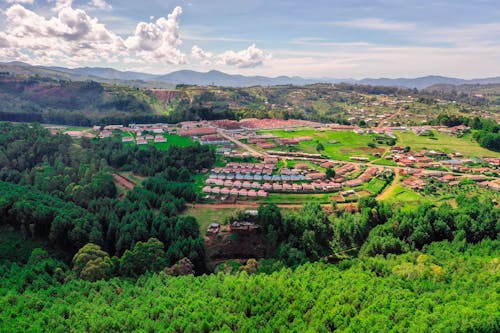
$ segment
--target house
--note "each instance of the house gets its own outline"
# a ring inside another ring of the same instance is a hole
[[[296,164],[295,168],[301,170],[305,170],[309,169],[310,166],[307,164],[303,163],[299,163],[297,164]]]
[[[269,183],[264,183],[262,186],[263,190],[269,191],[272,190],[273,186]]]
[[[133,142],[134,140],[135,139],[131,136],[124,136],[126,137],[122,137],[122,141],[123,143],[128,142]]]
[[[208,227],[206,233],[208,235],[216,235],[220,230],[220,225],[217,223],[211,223]]]
[[[259,197],[263,197],[264,198],[268,196],[268,193],[267,192],[263,190],[259,190],[257,193],[258,198]]]
[[[144,139],[137,139],[136,142],[137,145],[146,145],[149,143]]]
[[[256,189],[260,189],[261,187],[260,183],[257,182],[253,182],[251,185],[252,188]]]
[[[312,180],[324,179],[326,176],[326,174],[322,172],[317,172],[315,173],[309,173],[308,172],[307,177]]]
[[[283,186],[281,184],[277,183],[273,183],[272,187],[273,191],[281,191],[283,190]]]
[[[231,189],[230,194],[232,196],[238,196],[239,192],[240,191],[236,188],[232,188],[234,189]]]
[[[349,187],[356,187],[362,185],[363,181],[358,178],[359,179],[350,180],[345,182],[345,185]]]
[[[230,189],[225,187],[221,189],[220,192],[221,195],[226,195],[226,196],[230,194]]]
[[[162,143],[167,142],[167,139],[161,135],[156,135],[154,139],[154,142],[157,143]]]
[[[248,197],[253,198],[257,197],[257,192],[254,190],[252,189],[247,192]]]
[[[211,187],[209,186],[205,186],[202,190],[203,193],[211,193]]]
[[[326,161],[328,162],[325,162],[321,164],[320,163],[320,167],[325,168],[333,168],[335,165],[335,163],[331,161]]]

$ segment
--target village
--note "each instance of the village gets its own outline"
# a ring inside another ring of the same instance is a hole
[[[431,179],[454,187],[466,178],[484,188],[494,191],[500,191],[500,180],[498,176],[500,168],[500,157],[494,156],[488,157],[466,156],[460,151],[447,152],[437,149],[415,149],[409,146],[389,145],[385,148],[369,149],[335,159],[335,155],[320,150],[312,152],[308,148],[321,142],[314,136],[335,137],[336,133],[340,135],[373,136],[396,143],[402,132],[421,137],[433,137],[436,133],[453,137],[462,136],[471,130],[465,126],[425,126],[360,127],[352,125],[325,124],[303,120],[253,119],[240,120],[190,121],[173,124],[140,124],[96,126],[90,131],[66,131],[72,137],[95,136],[104,138],[119,134],[124,144],[151,145],[166,143],[170,138],[185,137],[204,145],[212,145],[225,165],[207,171],[201,191],[207,200],[217,202],[232,202],[267,199],[271,194],[312,194],[331,193],[338,202],[351,202],[367,195],[378,195],[377,191],[370,191],[370,182],[376,178],[387,184],[398,173],[403,177],[400,184],[414,191],[422,191]],[[335,140],[320,143],[334,147],[341,143]],[[60,128],[51,127],[52,132],[61,131]],[[300,135],[306,128],[309,135]]]

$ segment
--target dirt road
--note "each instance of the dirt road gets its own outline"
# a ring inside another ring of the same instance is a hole
[[[391,195],[398,184],[399,182],[400,177],[400,173],[398,168],[395,168],[394,171],[395,171],[395,175],[393,180],[391,184],[384,189],[376,198],[378,201],[383,200],[384,200]]]

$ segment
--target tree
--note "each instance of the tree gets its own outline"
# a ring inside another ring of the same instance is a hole
[[[91,281],[95,281],[110,278],[113,270],[113,265],[108,253],[104,251],[97,245],[90,243],[88,243],[77,252],[73,258],[73,269],[79,278]]]
[[[132,250],[126,250],[120,261],[120,273],[124,276],[136,277],[141,275],[148,271],[155,272],[159,271],[165,268],[166,264],[164,246],[162,242],[155,238],[151,238],[146,242],[137,242]]]
[[[327,168],[325,172],[326,173],[326,177],[329,179],[335,178],[336,172],[335,174],[335,170],[331,168]]]
[[[325,150],[324,146],[321,142],[318,142],[317,146],[316,144],[316,149],[319,153],[320,152]]]

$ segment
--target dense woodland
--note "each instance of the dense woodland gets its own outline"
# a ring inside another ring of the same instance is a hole
[[[119,138],[97,139],[82,139],[79,145],[66,135],[51,135],[39,125],[14,125],[6,123],[0,125],[0,183],[2,224],[10,225],[24,234],[37,238],[48,238],[57,246],[71,254],[75,254],[81,247],[90,242],[100,246],[111,254],[121,256],[127,249],[133,249],[137,242],[145,242],[154,237],[168,247],[166,263],[172,264],[184,257],[190,258],[199,271],[204,271],[204,250],[195,219],[188,217],[179,217],[178,213],[184,210],[186,201],[193,201],[197,199],[191,177],[197,170],[211,166],[215,158],[213,150],[199,145],[183,148],[173,147],[167,151],[160,151],[151,146],[144,149],[123,145]],[[122,200],[117,199],[117,189],[111,174],[113,170],[132,171],[139,175],[151,177],[141,186],[137,186]]]
[[[198,223],[194,218],[180,215],[186,203],[198,201],[193,175],[215,163],[215,152],[206,146],[174,147],[162,152],[152,146],[142,147],[122,144],[119,137],[74,140],[65,135],[52,135],[39,125],[0,123],[0,327],[6,331],[94,332],[149,331],[311,331],[318,332],[336,329],[347,331],[474,331],[485,332],[498,331],[500,322],[497,296],[499,261],[500,208],[489,200],[469,194],[456,198],[457,208],[447,205],[397,208],[369,197],[361,200],[355,213],[335,209],[329,216],[319,204],[307,203],[299,211],[283,213],[276,205],[262,205],[253,220],[260,225],[261,236],[267,245],[265,258],[250,260],[244,265],[231,261],[211,272],[205,261],[205,250]],[[120,199],[112,174],[118,171],[130,171],[146,179]]]
[[[286,331],[291,332],[327,332],[335,330],[350,332],[498,332],[500,328],[500,311],[498,299],[500,242],[487,240],[471,246],[463,241],[433,243],[422,251],[414,251],[401,255],[376,256],[343,261],[336,265],[317,263],[303,265],[295,269],[282,269],[271,274],[249,274],[245,272],[230,275],[222,273],[198,277],[190,276],[172,277],[162,272],[144,276],[136,280],[117,278],[106,281],[90,282],[80,279],[64,280],[65,265],[49,256],[44,250],[36,249],[27,259],[25,265],[4,261],[0,269],[0,327],[7,332],[43,331],[48,332],[207,332],[211,331],[230,332]],[[3,243],[3,253],[9,250]]]

